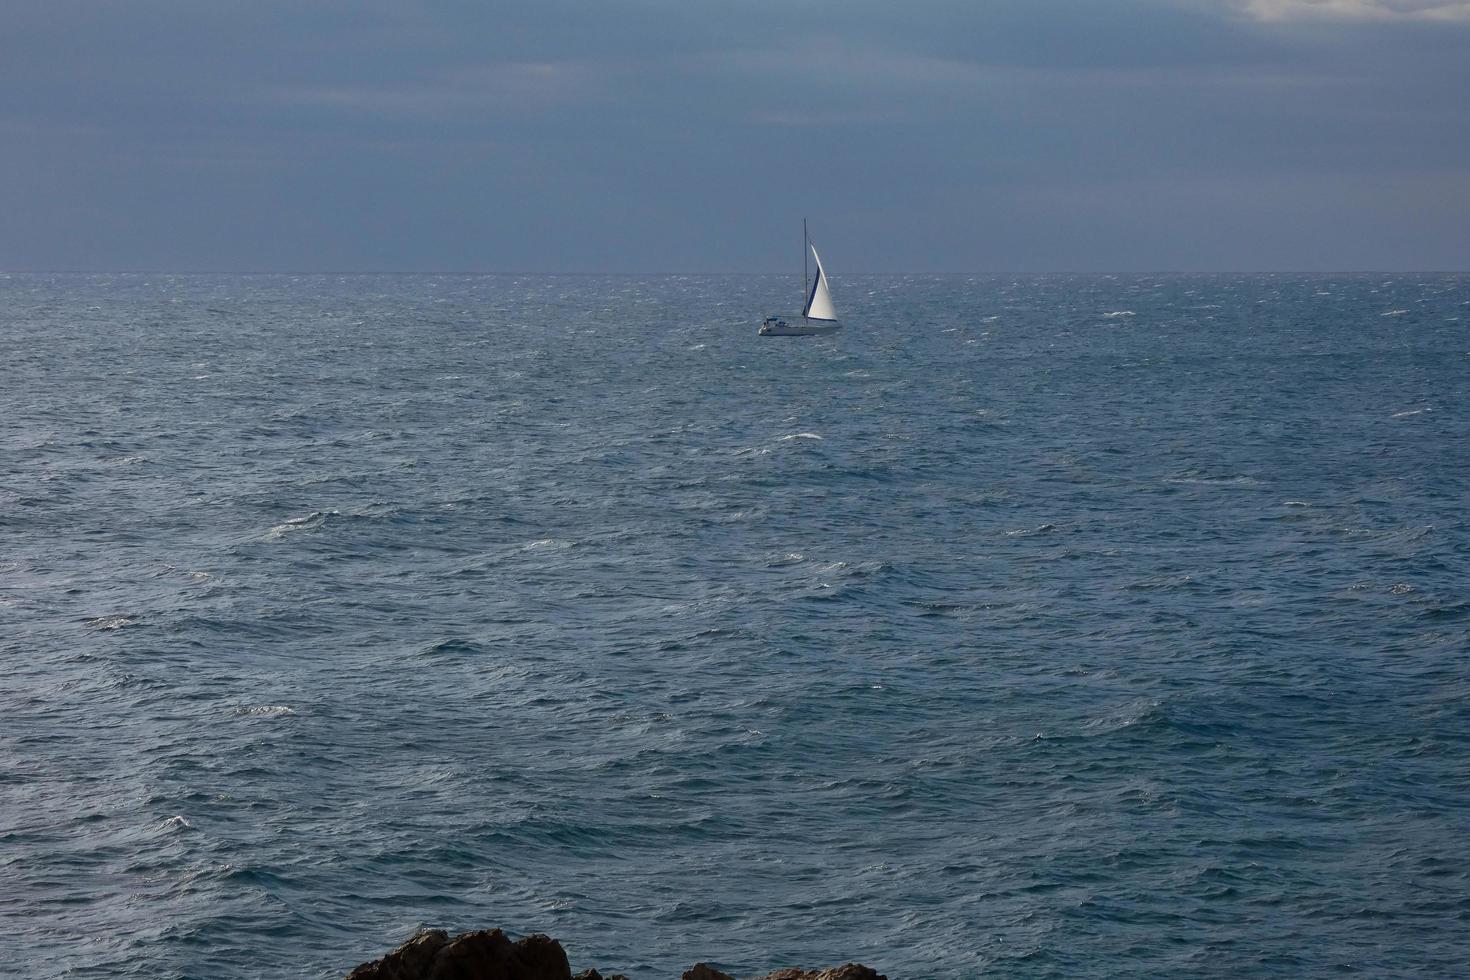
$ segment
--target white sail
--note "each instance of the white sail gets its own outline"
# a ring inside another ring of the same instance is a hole
[[[824,270],[815,248],[811,246],[806,234],[806,223],[804,219],[803,224],[803,239],[805,247],[810,249],[811,256],[816,259],[817,272],[812,282],[803,309],[801,322],[788,323],[785,318],[778,316],[767,316],[757,332],[760,337],[814,336],[833,334],[843,328],[838,321]],[[806,261],[804,253],[803,274],[805,279]]]
[[[833,321],[837,319],[822,264],[814,246],[809,246],[816,261],[817,272],[803,315],[808,319]]]

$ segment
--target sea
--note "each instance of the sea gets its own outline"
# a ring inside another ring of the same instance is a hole
[[[703,960],[739,976],[860,960],[897,980],[949,978],[1470,976],[1470,276],[1459,274],[1068,276],[835,275],[831,287],[846,328],[829,338],[757,338],[762,315],[793,312],[802,295],[795,276],[229,276],[224,275],[0,275],[0,972],[15,978],[338,978],[426,927],[556,936],[574,966],[661,980]]]

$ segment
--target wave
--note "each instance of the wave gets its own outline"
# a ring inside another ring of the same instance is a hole
[[[288,519],[282,523],[271,528],[266,534],[267,540],[279,540],[292,533],[317,529],[325,525],[330,517],[338,516],[339,512],[335,510],[329,511],[314,511],[307,515],[302,517]]]
[[[129,615],[122,614],[99,617],[86,620],[85,625],[90,628],[107,631],[115,631],[136,625],[138,621]]]
[[[920,600],[903,600],[902,605],[919,611],[915,614],[920,617],[943,617],[975,612],[980,610],[982,606],[975,603],[960,603]]]
[[[467,639],[454,638],[436,642],[422,649],[421,653],[426,656],[434,657],[445,656],[477,656],[485,654],[487,650],[483,645]]]
[[[1227,477],[1214,477],[1187,475],[1165,479],[1164,483],[1189,485],[1228,487],[1246,487],[1262,485],[1262,481],[1248,475],[1241,474]]]
[[[270,528],[265,535],[266,540],[280,540],[291,534],[321,530],[328,526],[338,527],[343,526],[384,524],[403,525],[436,524],[443,519],[436,513],[425,513],[419,508],[394,506],[379,502],[372,502],[345,513],[336,509],[312,512],[303,516],[291,518]],[[327,482],[338,482],[347,481],[350,485],[356,483],[358,477],[332,477]]]
[[[1082,725],[1083,733],[1107,734],[1116,732],[1142,724],[1153,723],[1168,723],[1168,713],[1164,706],[1163,701],[1157,698],[1144,698],[1126,703],[1113,712],[1090,720]]]
[[[294,716],[296,713],[294,709],[285,705],[239,705],[234,708],[233,715],[241,717],[271,717]]]
[[[523,552],[546,550],[557,551],[571,549],[575,543],[567,539],[543,538],[530,541],[523,544],[513,550]]]
[[[1452,604],[1431,606],[1421,613],[1421,617],[1430,620],[1470,620],[1470,601],[1461,601]]]

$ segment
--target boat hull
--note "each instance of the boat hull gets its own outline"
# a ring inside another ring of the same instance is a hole
[[[813,320],[804,318],[791,323],[775,318],[767,319],[758,330],[758,336],[814,336],[834,333],[841,329],[841,324],[836,321]]]

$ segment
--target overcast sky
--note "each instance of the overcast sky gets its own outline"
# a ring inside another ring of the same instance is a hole
[[[800,219],[807,216],[832,271],[1470,270],[1470,3],[1426,0],[496,0],[5,0],[0,5],[0,270],[789,271],[799,259]]]

